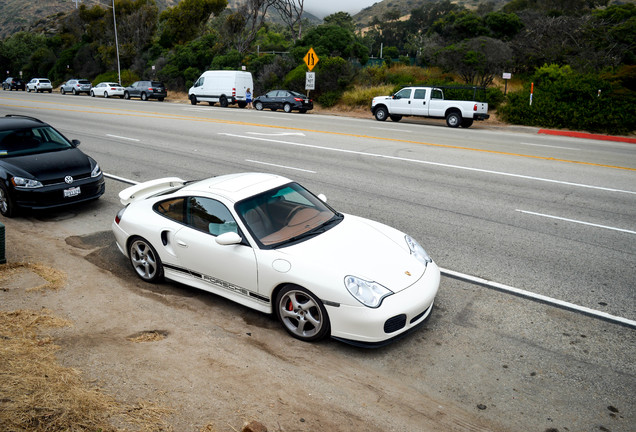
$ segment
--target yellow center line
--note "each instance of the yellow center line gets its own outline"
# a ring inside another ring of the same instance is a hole
[[[632,171],[636,171],[636,168],[580,161],[550,157],[483,149],[452,145],[433,143],[411,140],[381,137],[359,134],[310,129],[286,126],[271,125],[239,121],[201,118],[190,115],[166,114],[155,112],[141,112],[136,110],[116,108],[101,108],[97,111],[93,108],[82,109],[60,108],[60,106],[76,107],[76,105],[54,102],[37,102],[41,104],[48,104],[55,105],[55,107],[35,107],[0,103],[0,106],[4,106],[17,108],[34,109],[55,111],[76,112],[87,114],[101,114],[123,116],[129,116],[133,114],[138,117],[194,121],[221,124],[226,124],[258,127],[316,133],[377,140],[422,145],[434,147],[478,152],[491,154],[526,158],[575,164]],[[0,99],[12,99],[0,97]]]

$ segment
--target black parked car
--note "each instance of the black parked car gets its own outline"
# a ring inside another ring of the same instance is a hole
[[[50,125],[35,118],[15,115],[0,116],[0,213],[7,217],[13,216],[19,208],[41,209],[56,207],[99,198],[105,192],[105,182],[99,166],[95,161],[77,148],[80,143],[76,140],[70,141]]]
[[[264,95],[256,97],[254,100],[253,105],[257,110],[261,110],[265,108],[270,108],[273,112],[278,109],[282,109],[286,112],[290,112],[297,109],[300,113],[304,113],[308,110],[313,109],[313,101],[303,94],[294,91],[286,90],[272,90]]]
[[[138,97],[145,101],[149,99],[157,99],[162,102],[167,96],[167,91],[165,85],[160,81],[138,81],[125,88],[124,95],[125,100],[134,97]]]
[[[18,78],[8,77],[2,84],[2,89],[5,90],[23,90],[23,92],[26,88],[26,84],[23,80]]]

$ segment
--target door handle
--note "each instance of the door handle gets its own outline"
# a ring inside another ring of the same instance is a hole
[[[187,248],[188,247],[187,243],[181,240],[178,240],[177,243],[179,246]]]

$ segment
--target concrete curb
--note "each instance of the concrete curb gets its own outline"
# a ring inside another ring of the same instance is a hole
[[[611,141],[623,142],[627,143],[636,144],[636,138],[631,138],[618,136],[614,136],[594,134],[588,133],[567,131],[549,130],[545,129],[541,129],[536,133],[542,134],[573,137],[578,138]]]

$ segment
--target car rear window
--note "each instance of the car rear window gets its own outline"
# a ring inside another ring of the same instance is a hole
[[[90,84],[90,81],[86,80],[78,80],[78,83],[83,84]]]
[[[39,81],[42,83],[50,83],[50,80],[46,79],[43,79]]]
[[[152,87],[164,87],[163,83],[162,82],[152,81],[151,84]]]

